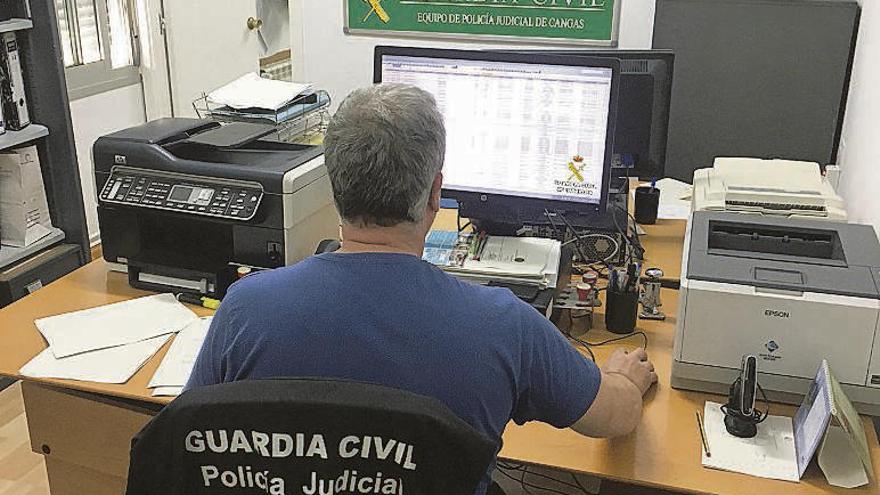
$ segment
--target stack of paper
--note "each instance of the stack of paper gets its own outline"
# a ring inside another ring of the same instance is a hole
[[[481,284],[496,282],[515,284],[534,285],[542,288],[556,288],[561,254],[561,244],[557,240],[529,237],[488,236],[478,255],[467,255],[459,260],[460,246],[455,246],[458,233],[445,231],[432,231],[428,237],[423,258],[458,278]]]
[[[296,98],[311,88],[311,84],[296,83],[262,78],[257,73],[248,73],[236,80],[210,93],[207,99],[212,103],[226,106],[236,109],[260,109],[276,111],[289,104]]]
[[[91,381],[105,383],[126,383],[146,361],[160,349],[170,336],[198,318],[194,313],[178,302],[172,294],[161,294],[36,320],[35,324],[50,346],[21,368],[20,373],[24,376],[39,378],[55,378]]]
[[[148,387],[153,389],[152,396],[176,396],[180,394],[188,381],[195,362],[206,336],[213,317],[204,317],[190,323],[180,331],[150,382]]]

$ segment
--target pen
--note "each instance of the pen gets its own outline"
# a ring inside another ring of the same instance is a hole
[[[700,416],[699,410],[695,412],[702,443],[703,448],[707,457],[711,457],[711,452],[709,446],[707,437],[701,415]]]

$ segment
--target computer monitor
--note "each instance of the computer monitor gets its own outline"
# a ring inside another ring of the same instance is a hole
[[[612,163],[612,173],[616,176],[637,176],[647,181],[665,176],[668,134],[673,81],[675,55],[673,50],[607,50],[520,50],[515,52],[534,55],[538,54],[614,58],[620,60],[620,84]]]
[[[437,49],[378,46],[375,52],[374,82],[395,82],[413,84],[433,94],[445,119],[447,138],[443,196],[458,200],[461,214],[472,218],[513,223],[543,218],[545,210],[570,215],[604,213],[608,198],[608,185],[617,98],[619,63],[616,59]]]

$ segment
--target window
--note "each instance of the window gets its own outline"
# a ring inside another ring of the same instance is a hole
[[[143,0],[55,0],[56,9],[69,94],[72,99],[81,98],[139,82],[137,32],[137,10]]]

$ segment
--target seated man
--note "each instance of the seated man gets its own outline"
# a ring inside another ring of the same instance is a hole
[[[327,164],[336,206],[341,217],[342,247],[338,252],[321,254],[289,267],[254,274],[234,284],[217,312],[187,387],[240,380],[285,376],[315,376],[368,381],[438,398],[460,417],[499,445],[506,423],[537,420],[593,437],[610,437],[629,434],[640,421],[643,395],[657,378],[644,350],[615,353],[601,369],[581,355],[546,318],[508,291],[461,282],[421,259],[424,242],[439,209],[445,142],[444,120],[430,94],[412,86],[385,84],[357,90],[344,101],[330,123],[325,139]],[[485,493],[491,478],[491,468],[476,493]]]

